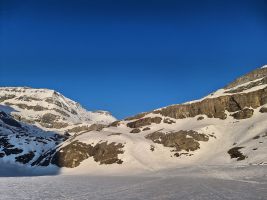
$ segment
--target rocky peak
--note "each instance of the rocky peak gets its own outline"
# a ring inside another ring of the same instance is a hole
[[[85,109],[78,103],[64,96],[58,92],[54,90],[46,89],[37,89],[26,87],[2,87],[0,90],[0,104],[4,106],[10,107],[14,110],[10,113],[18,120],[33,124],[39,125],[44,128],[63,129],[76,124],[86,124],[90,125],[95,124],[108,124],[116,120],[110,113],[104,111],[100,112],[96,112],[88,111]]]
[[[225,89],[230,89],[239,85],[262,78],[267,76],[267,65],[266,65],[262,67],[252,71],[245,75],[238,78],[234,81],[226,86]]]
[[[178,104],[169,106],[162,108],[133,117],[125,119],[127,121],[132,121],[128,124],[134,124],[142,122],[146,120],[147,116],[152,114],[161,115],[165,117],[169,117],[177,119],[190,118],[200,115],[205,115],[209,118],[213,118],[226,119],[228,116],[237,119],[242,119],[249,118],[253,116],[253,110],[266,104],[267,102],[267,66],[263,66],[262,68],[259,68],[237,79],[224,88],[217,91],[199,100],[189,102],[182,104]]]

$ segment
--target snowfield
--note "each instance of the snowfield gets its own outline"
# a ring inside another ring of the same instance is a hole
[[[30,199],[94,199],[98,200],[113,199],[156,199],[202,200],[220,200],[227,199],[246,200],[267,199],[267,166],[195,166],[193,167],[188,167],[152,173],[141,174],[133,176],[105,176],[73,175],[45,176],[37,177],[5,177],[0,178],[0,200]]]

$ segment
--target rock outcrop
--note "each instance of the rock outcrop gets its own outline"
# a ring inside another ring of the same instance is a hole
[[[127,123],[127,126],[131,128],[139,128],[145,126],[153,124],[151,123],[155,123],[157,124],[161,123],[162,119],[161,117],[145,117],[147,118],[142,118],[132,122]]]
[[[104,127],[105,129],[106,125],[100,124],[94,124],[90,125],[76,126],[72,128],[67,130],[66,132],[71,133],[75,133],[75,134],[83,132],[96,131],[101,131]]]
[[[230,116],[232,116],[236,119],[245,119],[249,118],[253,116],[254,111],[253,109],[245,108],[245,109],[238,111],[235,113]]]
[[[262,113],[267,113],[267,107],[263,107],[258,111]]]
[[[267,77],[266,77],[262,79],[254,82],[252,82],[244,86],[237,87],[237,88],[225,91],[225,93],[239,93],[252,88],[258,86],[265,84],[267,84]]]
[[[79,166],[81,162],[90,157],[94,158],[95,162],[99,162],[101,164],[121,164],[124,162],[118,158],[118,155],[123,153],[123,145],[119,143],[118,144],[114,143],[110,143],[104,142],[98,143],[94,146],[90,144],[86,144],[78,141],[74,141],[69,144],[65,146],[51,151],[40,157],[33,165],[47,166],[50,164],[58,165],[56,166],[61,167],[73,168]]]
[[[233,147],[235,148],[231,148],[228,152],[228,153],[232,159],[236,158],[238,162],[239,161],[246,159],[246,156],[242,154],[244,153],[240,152],[240,149],[242,149],[245,147]]]
[[[226,86],[225,89],[229,89],[245,83],[258,79],[262,78],[267,76],[267,69],[266,67],[264,68],[259,68],[243,76],[242,76]]]
[[[198,115],[205,115],[210,118],[214,118],[225,119],[227,118],[226,111],[231,112],[235,112],[240,111],[247,107],[257,108],[267,103],[267,86],[266,88],[246,93],[227,95],[214,98],[208,98],[198,102],[186,104],[175,105],[154,111],[153,113],[177,119],[181,119],[189,117],[194,117]]]
[[[188,152],[190,151],[194,151],[200,148],[200,146],[199,141],[203,141],[207,142],[210,138],[206,135],[197,132],[192,130],[186,131],[181,130],[177,132],[166,133],[158,132],[154,132],[149,134],[144,138],[151,140],[155,143],[161,144],[166,147],[170,147],[175,149],[176,152],[180,152],[180,151],[184,150]],[[177,156],[180,154],[174,154]]]
[[[10,126],[17,127],[17,128],[21,128],[21,124],[19,123],[14,119],[10,117],[4,112],[1,112],[0,110],[0,119],[6,124]]]

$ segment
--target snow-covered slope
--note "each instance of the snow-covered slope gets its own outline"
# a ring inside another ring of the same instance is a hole
[[[65,97],[59,93],[53,90],[45,89],[36,89],[24,87],[0,87],[0,105],[7,107],[10,107],[14,109],[11,113],[15,118],[21,121],[28,123],[34,124],[41,128],[63,132],[77,126],[84,127],[89,126],[93,124],[108,124],[116,120],[109,112],[103,111],[98,111],[94,112],[85,110],[81,105]]]
[[[228,164],[255,165],[263,165],[267,164],[267,81],[267,68],[263,67],[239,78],[227,86],[200,100],[169,106],[122,120],[113,122],[106,126],[98,127],[89,131],[85,130],[72,135],[66,135],[53,141],[51,148],[45,148],[41,154],[26,164],[36,168],[49,168],[57,166],[65,173],[132,173],[147,170],[151,171],[187,165],[224,165]],[[2,132],[11,137],[5,127]],[[16,145],[15,139],[9,139],[10,143]],[[8,157],[4,149],[3,158]],[[7,125],[2,119],[2,127]],[[12,137],[17,137],[15,132]],[[23,146],[29,146],[23,142]],[[24,124],[28,127],[33,125]]]

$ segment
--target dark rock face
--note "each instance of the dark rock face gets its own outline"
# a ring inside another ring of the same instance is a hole
[[[129,132],[132,133],[140,133],[142,131],[140,129],[136,128],[131,131]]]
[[[7,136],[1,136],[0,139],[0,147],[4,148],[2,149],[8,148],[9,149],[14,147],[14,145],[10,144]]]
[[[31,151],[29,153],[19,156],[15,158],[17,163],[18,162],[19,162],[23,164],[27,164],[28,163],[34,158],[35,154]]]
[[[208,141],[209,137],[205,135],[191,130],[189,131],[185,131],[181,130],[181,131],[169,133],[155,132],[147,135],[146,138],[151,140],[155,143],[161,144],[166,147],[170,147],[174,148],[178,152],[183,150],[188,151],[194,151],[200,148],[200,145],[198,141]]]
[[[253,139],[255,140],[258,139],[261,137],[258,135],[252,138]]]
[[[0,120],[1,120],[6,124],[10,126],[17,127],[17,128],[21,128],[22,127],[21,124],[14,119],[10,117],[4,112],[0,112]]]
[[[161,123],[162,119],[161,117],[157,117],[151,118],[152,117],[148,117],[146,118],[142,118],[132,122],[130,122],[126,125],[131,128],[139,128],[143,126],[152,125],[150,124],[155,123],[157,124]]]
[[[77,115],[78,114],[75,110],[71,109],[71,111],[70,111],[72,114]]]
[[[116,163],[118,164],[122,164],[123,162],[122,160],[118,159],[118,154],[122,154],[123,152],[122,148],[124,147],[123,145],[119,143],[119,144],[114,143],[114,142],[109,144],[106,142],[102,142],[104,143],[99,143],[93,148],[92,155],[93,156],[95,161],[98,162],[100,162],[100,164],[112,164]]]
[[[0,139],[0,146],[2,149],[3,153],[1,153],[3,158],[5,155],[8,156],[12,154],[19,154],[23,152],[23,150],[15,147],[14,145],[10,144],[7,136],[1,136]]]
[[[241,84],[247,83],[247,82],[255,80],[267,76],[267,68],[261,68],[257,69],[237,79],[233,82],[226,86],[225,89],[229,89],[237,86]]]
[[[55,154],[56,150],[54,149],[52,150],[40,155],[35,161],[31,163],[31,166],[48,166],[50,164],[52,156]]]
[[[30,124],[34,124],[35,122],[39,122],[41,126],[45,127],[46,128],[56,128],[58,129],[63,128],[68,126],[68,124],[64,122],[57,122],[56,120],[60,118],[59,116],[49,113],[43,115],[41,118],[33,120],[27,119],[17,114],[12,113],[12,117],[19,121]]]
[[[61,108],[65,108],[63,107],[66,106],[57,100],[52,98],[53,97],[49,97],[44,100],[48,103],[49,103],[53,104]],[[57,95],[55,91],[54,95],[56,96],[60,96],[58,94]],[[66,109],[64,109],[68,111],[70,110]]]
[[[60,114],[66,117],[70,117],[70,115],[63,111],[59,109],[55,108],[52,109],[54,110]]]
[[[233,158],[237,158],[237,161],[240,161],[246,159],[246,156],[242,154],[239,150],[245,147],[233,147],[235,148],[231,148],[228,152],[228,153],[231,157],[233,160]]]
[[[15,99],[29,102],[34,101],[40,101],[40,99],[32,97],[31,97],[24,95],[25,96],[21,96]]]
[[[235,113],[230,116],[232,116],[236,119],[245,119],[249,118],[253,116],[254,110],[252,109],[246,108],[242,110]]]
[[[77,167],[82,161],[90,157],[90,152],[91,152],[93,147],[90,145],[85,144],[77,141],[74,141],[74,142],[60,149],[60,150],[56,152],[52,158],[51,163],[56,165],[60,167],[64,167],[71,168]]]
[[[258,111],[262,113],[267,113],[267,107],[263,107]]]
[[[7,102],[4,103],[7,105],[14,105],[22,109],[32,110],[36,111],[40,111],[47,110],[47,108],[45,108],[39,105],[34,106],[30,106],[25,104],[20,103],[16,104],[11,103]]]
[[[3,150],[7,156],[8,156],[12,154],[19,154],[23,152],[23,150],[18,148],[7,148],[3,149]]]
[[[206,115],[210,118],[215,118],[224,119],[227,117],[224,111],[234,112],[242,110],[247,107],[257,108],[267,103],[267,88],[247,93],[222,96],[215,98],[209,98],[202,101],[189,104],[174,105],[153,112],[159,114],[173,118],[178,119],[189,117],[194,117],[198,115]]]
[[[57,120],[58,118],[58,116],[51,113],[47,113],[43,115],[41,119],[41,122],[44,123],[50,123],[50,124]]]
[[[143,129],[143,131],[147,131],[151,129],[148,127],[147,127]]]
[[[101,164],[122,164],[123,161],[118,158],[118,154],[122,154],[123,152],[122,148],[125,147],[121,144],[111,143],[109,144],[106,142],[99,143],[94,146],[77,141],[74,141],[68,145],[58,149],[50,152],[40,157],[33,165],[37,165],[46,166],[50,164],[50,163],[59,166],[57,167],[62,167],[73,168],[79,166],[82,161],[90,157],[93,157],[95,161]]]
[[[123,133],[112,133],[107,136],[112,136],[121,135]]]
[[[0,102],[2,102],[6,100],[15,98],[17,96],[13,95],[7,95],[9,94],[2,96],[0,96]]]
[[[44,127],[49,128],[54,128],[58,129],[67,127],[68,125],[68,123],[63,122],[59,122],[57,121],[60,117],[51,113],[47,113],[43,115],[40,120],[40,124]]]

